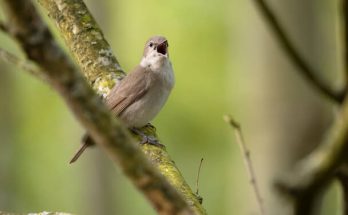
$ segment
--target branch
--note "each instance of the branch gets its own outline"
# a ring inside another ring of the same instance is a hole
[[[121,79],[126,75],[121,68],[119,63],[113,53],[110,46],[105,39],[102,32],[92,16],[84,4],[82,0],[63,0],[59,1],[49,0],[37,0],[47,11],[49,17],[53,20],[65,41],[67,45],[88,81],[96,92],[104,97],[108,94],[112,87]]]
[[[301,199],[307,196],[311,197],[316,193],[331,180],[336,170],[344,161],[348,152],[348,101],[345,100],[339,113],[334,123],[323,141],[315,151],[314,151],[296,165],[293,171],[279,178],[275,183],[276,187],[283,193],[292,197],[296,200]]]
[[[292,62],[298,69],[298,72],[319,92],[331,100],[335,102],[342,103],[346,92],[345,91],[338,91],[327,84],[322,78],[318,77],[319,72],[317,71],[305,61],[304,57],[298,51],[290,40],[288,36],[275,14],[266,2],[265,0],[254,0],[260,12],[269,25],[280,45],[284,52]]]
[[[254,191],[255,196],[259,207],[260,213],[262,215],[266,214],[265,213],[263,202],[257,182],[256,177],[250,156],[250,152],[247,148],[245,143],[241,129],[240,124],[237,122],[231,117],[225,114],[224,119],[234,130],[238,144],[242,153],[244,159],[244,163],[246,168],[249,175],[250,182]]]
[[[44,72],[43,72],[35,65],[31,62],[27,60],[21,59],[18,57],[5,50],[0,48],[0,59],[8,63],[14,64],[15,65],[23,70],[28,72],[39,79],[43,81],[48,81],[48,79]]]
[[[4,11],[11,22],[11,34],[22,47],[29,59],[36,62],[47,75],[50,83],[62,96],[76,117],[101,148],[117,163],[134,184],[147,198],[160,214],[205,214],[204,210],[195,198],[190,198],[191,191],[165,150],[161,148],[145,145],[141,148],[159,168],[163,175],[158,172],[134,142],[127,129],[120,124],[109,112],[82,76],[73,66],[64,53],[59,49],[47,27],[40,18],[30,0],[3,0]],[[105,95],[122,71],[117,66],[118,64],[98,27],[82,2],[77,0],[59,1],[57,6],[54,0],[40,2],[49,12],[50,16],[54,19],[65,38],[66,42],[73,53],[83,71],[94,88],[98,86],[103,89],[97,89]],[[72,30],[64,32],[63,28]],[[64,24],[73,24],[69,26]]]

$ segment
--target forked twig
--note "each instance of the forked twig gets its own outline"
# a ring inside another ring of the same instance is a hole
[[[236,138],[238,144],[242,153],[244,161],[245,166],[247,170],[249,176],[250,182],[253,188],[258,205],[259,206],[260,214],[263,215],[265,214],[264,206],[263,205],[263,201],[257,182],[256,177],[252,163],[250,156],[250,152],[246,146],[241,129],[240,124],[234,120],[231,116],[225,114],[224,119],[228,124],[230,124],[234,131]]]

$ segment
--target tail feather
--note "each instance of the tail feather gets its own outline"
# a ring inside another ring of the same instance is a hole
[[[87,134],[85,134],[82,139],[82,145],[72,158],[69,163],[70,164],[74,163],[81,155],[85,150],[88,147],[94,145],[93,139]]]

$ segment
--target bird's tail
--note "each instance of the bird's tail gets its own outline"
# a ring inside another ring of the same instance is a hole
[[[69,163],[71,164],[75,162],[81,155],[85,150],[88,147],[94,145],[94,142],[92,138],[87,134],[85,134],[82,139],[81,141],[82,145],[72,158]]]

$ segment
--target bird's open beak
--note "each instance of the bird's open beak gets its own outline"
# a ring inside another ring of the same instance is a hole
[[[167,47],[167,41],[164,41],[164,42],[158,45],[157,46],[157,52],[162,54],[165,55],[167,54],[167,49],[168,45]]]

